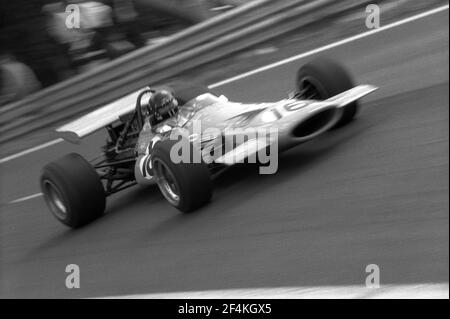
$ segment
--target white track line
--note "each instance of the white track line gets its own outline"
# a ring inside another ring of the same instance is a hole
[[[4,158],[0,159],[0,164],[4,163],[23,156],[28,154],[48,147],[54,145],[63,141],[63,139],[59,138],[54,140],[53,140],[37,146],[20,152]]]
[[[280,66],[327,50],[352,42],[378,33],[425,17],[450,9],[448,4],[443,6],[439,7],[420,14],[415,15],[405,19],[389,24],[385,26],[350,37],[315,49],[295,56],[290,57],[268,65],[256,69],[230,78],[217,82],[208,86],[211,89],[225,85],[242,79],[253,75],[262,72],[275,68]]]
[[[449,284],[445,283],[439,284],[433,283],[430,284],[381,285],[381,288],[367,288],[363,286],[342,286],[302,287],[259,288],[253,289],[236,289],[166,293],[143,294],[103,297],[101,298],[124,299],[356,299],[368,298],[373,299],[449,299]]]
[[[18,203],[28,200],[38,197],[42,196],[44,194],[40,193],[35,193],[37,194],[34,194],[17,199],[10,202],[8,203],[11,204]]]
[[[362,33],[358,35],[326,45],[304,53],[270,64],[236,76],[209,85],[208,88],[211,89],[219,87],[242,79],[280,66],[330,49],[352,42],[389,29],[435,14],[450,9],[448,4],[404,19],[387,25],[377,29]],[[31,153],[56,144],[62,141],[62,139],[57,139],[43,144],[1,159],[0,160],[0,164],[7,162]],[[36,194],[21,198],[33,198],[39,196],[37,193]],[[9,203],[17,202],[19,200],[15,200]]]

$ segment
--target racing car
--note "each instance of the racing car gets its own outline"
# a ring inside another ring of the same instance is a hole
[[[265,153],[275,142],[277,153],[311,140],[324,133],[344,126],[353,120],[359,109],[359,99],[378,88],[371,85],[354,85],[352,78],[343,66],[327,58],[320,58],[303,65],[296,74],[294,91],[286,98],[275,102],[242,103],[229,101],[224,95],[217,96],[206,88],[195,86],[154,88],[150,86],[137,91],[58,128],[56,132],[67,141],[78,143],[85,137],[101,129],[106,129],[107,137],[99,156],[89,161],[76,153],[70,153],[48,164],[43,168],[40,183],[44,198],[52,214],[62,223],[73,228],[81,227],[101,216],[105,210],[107,197],[137,184],[141,185],[156,184],[167,202],[182,212],[190,212],[208,203],[212,197],[214,179],[229,167],[244,162],[256,154]],[[174,161],[174,153],[180,155],[180,151],[200,154],[200,160],[194,161],[190,154],[187,161]],[[277,134],[249,135],[240,140],[235,136],[250,129],[262,130]],[[188,148],[178,148],[178,153],[173,150],[182,141]],[[201,124],[201,130],[194,131],[197,122]],[[159,97],[160,106],[154,106]]]

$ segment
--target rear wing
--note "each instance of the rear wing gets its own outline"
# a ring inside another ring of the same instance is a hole
[[[150,89],[150,87],[145,87],[121,98],[83,116],[56,129],[56,134],[69,142],[80,143],[81,139],[86,136],[119,120],[124,115],[133,111],[136,105],[136,101],[139,95],[144,91]],[[165,89],[171,91],[176,94],[177,99],[179,103],[183,104],[201,94],[209,92],[208,88],[194,83],[185,84],[175,82],[168,86],[157,86],[156,88]]]
[[[100,108],[81,117],[58,128],[56,130],[57,135],[70,142],[76,143],[80,143],[81,139],[82,138],[119,120],[121,116],[133,111],[136,105],[136,101],[140,93],[149,88],[143,88],[124,97],[114,101]]]

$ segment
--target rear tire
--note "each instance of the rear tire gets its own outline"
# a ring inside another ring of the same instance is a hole
[[[331,60],[324,58],[318,58],[308,63],[301,67],[297,74],[296,85],[297,93],[305,89],[306,85],[310,84],[316,89],[318,94],[317,98],[324,100],[354,87],[354,82],[351,76],[343,66]],[[358,102],[354,102],[344,107],[343,113],[341,117],[333,127],[335,128],[343,126],[352,121],[358,111],[359,107]]]
[[[166,140],[157,143],[152,150],[152,168],[160,191],[168,202],[179,210],[185,213],[192,211],[206,204],[211,199],[213,187],[208,167],[203,162],[199,163],[175,163],[171,160],[170,151],[177,141],[170,140]],[[190,155],[194,151],[194,147],[190,142]]]
[[[103,185],[95,169],[81,156],[75,153],[71,153],[59,159],[46,165],[41,176],[40,183],[44,198],[53,215],[61,222],[69,227],[76,228],[84,225],[92,221],[101,216],[104,212],[106,204],[106,197]]]

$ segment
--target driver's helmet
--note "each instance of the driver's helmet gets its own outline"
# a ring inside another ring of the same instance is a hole
[[[158,123],[166,119],[173,117],[177,114],[178,110],[178,102],[171,92],[167,90],[161,90],[156,92],[150,97],[149,104],[153,114],[154,118]]]

